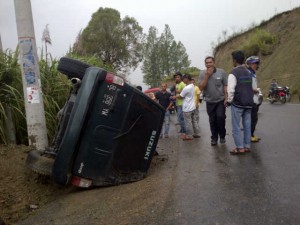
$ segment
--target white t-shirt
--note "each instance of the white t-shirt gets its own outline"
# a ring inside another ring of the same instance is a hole
[[[253,90],[257,90],[257,80],[255,75],[253,76],[252,77],[252,86]],[[259,94],[257,93],[256,92],[253,96],[253,100],[255,104],[259,104]]]
[[[193,84],[188,84],[190,85],[185,86],[183,90],[181,91],[180,96],[184,98],[183,102],[183,106],[182,108],[183,112],[190,112],[196,109],[195,105],[194,96],[195,89]]]

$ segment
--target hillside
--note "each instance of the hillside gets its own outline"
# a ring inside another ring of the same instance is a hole
[[[257,74],[259,86],[262,88],[265,98],[268,92],[268,88],[272,78],[275,78],[280,85],[290,87],[292,95],[292,101],[294,102],[298,101],[298,93],[300,90],[300,8],[296,8],[296,9],[279,14],[267,21],[262,22],[259,26],[253,28],[243,33],[231,38],[217,46],[215,53],[216,62],[218,67],[223,68],[229,73],[232,68],[231,52],[238,49],[243,49],[249,40],[257,33],[257,29],[265,31],[276,37],[276,43],[272,47],[272,51],[265,53],[259,52],[258,54],[261,58],[262,62],[259,70]]]

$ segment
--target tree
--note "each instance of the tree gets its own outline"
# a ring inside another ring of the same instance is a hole
[[[177,61],[173,60],[173,68],[171,68],[175,71],[178,71],[183,69],[189,67],[191,62],[187,53],[186,54],[186,49],[184,45],[179,41],[176,47],[176,50],[175,54],[177,55],[176,60]]]
[[[159,45],[157,35],[158,31],[157,30],[154,26],[150,26],[146,42],[144,46],[144,59],[142,67],[142,71],[144,74],[144,83],[145,83],[153,87],[158,86],[161,79],[162,70],[160,66],[161,62],[160,64]]]
[[[95,55],[102,59],[103,62],[112,66],[117,71],[126,72],[129,68],[135,69],[141,61],[143,57],[142,52],[144,35],[142,27],[140,27],[138,23],[134,18],[126,16],[123,20],[120,18],[120,14],[117,10],[110,8],[101,8],[97,12],[93,14],[88,26],[79,34],[76,41],[73,46],[73,53],[84,55]]]
[[[174,39],[169,26],[165,25],[164,31],[160,37],[156,37],[158,32],[156,28],[152,26],[149,30],[146,41],[144,45],[144,59],[143,63],[142,70],[144,74],[144,82],[151,86],[159,86],[162,79],[166,76],[171,74],[172,72],[179,71],[186,68],[190,66],[190,61],[186,52],[184,45],[180,42],[177,43]]]
[[[170,27],[166,23],[164,31],[161,36],[159,41],[161,46],[161,48],[160,48],[162,60],[163,74],[170,74],[172,67],[173,58],[171,57],[172,51],[172,46],[173,42],[177,43],[174,40],[174,36],[172,35]]]

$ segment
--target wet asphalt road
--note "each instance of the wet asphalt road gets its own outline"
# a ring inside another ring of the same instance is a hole
[[[158,149],[160,155],[154,159],[147,177],[141,181],[118,186],[82,191],[73,190],[64,196],[58,196],[57,200],[45,206],[35,214],[17,224],[24,225],[80,225],[84,224],[95,225],[199,225],[296,225],[300,224],[300,104],[272,105],[265,103],[260,108],[256,135],[262,138],[261,142],[252,144],[252,152],[246,155],[234,156],[228,153],[234,146],[231,133],[230,109],[227,110],[227,131],[226,144],[210,145],[210,131],[204,102],[200,107],[200,118],[201,138],[186,142],[179,139],[175,129],[176,115],[172,115],[170,138],[166,139],[160,139]]]
[[[210,131],[204,102],[200,110],[200,118],[201,138],[188,142],[179,140],[178,160],[173,183],[173,189],[162,213],[162,224],[182,225],[199,224],[203,225],[210,224],[234,225],[259,224],[263,225],[272,224],[300,224],[300,104],[273,104],[265,103],[260,107],[258,124],[255,132],[262,140],[258,143],[253,143],[251,147],[252,152],[245,155],[230,155],[229,151],[234,148],[231,132],[231,122],[230,107],[227,111],[227,129],[226,144],[219,144],[215,146],[210,146]],[[173,129],[174,136],[170,137],[176,139],[176,133]],[[173,122],[176,119],[173,114]]]

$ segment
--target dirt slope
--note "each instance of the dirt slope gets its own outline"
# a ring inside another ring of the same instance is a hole
[[[230,72],[232,68],[231,53],[233,51],[241,48],[246,41],[255,33],[256,28],[267,30],[270,33],[278,38],[278,43],[271,55],[264,56],[260,55],[262,61],[260,69],[258,73],[258,79],[259,85],[262,89],[266,97],[272,77],[276,79],[280,85],[289,86],[293,95],[292,100],[294,101],[298,101],[297,95],[300,88],[300,13],[300,8],[296,8],[296,9],[279,14],[267,21],[262,23],[260,26],[256,27],[225,42],[220,44],[215,54],[217,66],[225,69],[225,71]]]
[[[31,148],[27,146],[8,146],[0,145],[0,211],[0,218],[6,222],[6,224],[13,224],[20,219],[30,215],[44,205],[52,201],[61,195],[70,191],[71,190],[48,184],[50,181],[46,179],[42,179],[26,168],[25,163],[27,155]]]

